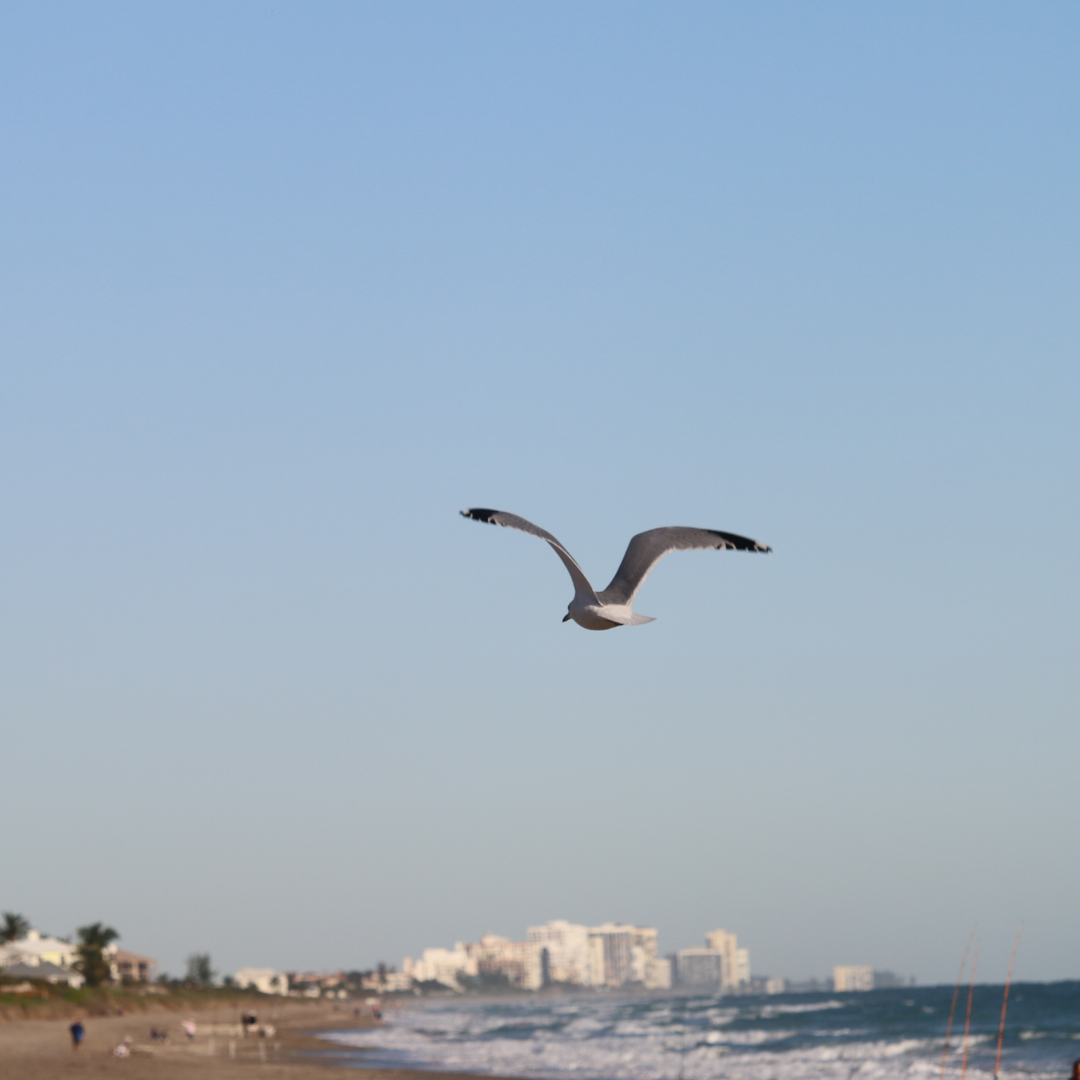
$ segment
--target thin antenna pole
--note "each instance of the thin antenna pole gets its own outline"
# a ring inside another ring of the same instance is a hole
[[[998,1080],[1006,1015],[1007,1003],[1015,958],[1023,927],[1023,922],[1018,931],[1011,954],[1006,982],[1004,990],[1002,1010],[1000,1020],[994,1072],[994,1080]]]
[[[945,1067],[955,1009],[967,959],[976,930],[974,926],[968,939],[963,955],[956,982],[950,1008],[941,1063],[941,1080],[944,1080]]]
[[[980,943],[976,939],[969,989],[963,1047],[961,1080],[965,1080],[968,1052],[968,1043],[974,986]]]

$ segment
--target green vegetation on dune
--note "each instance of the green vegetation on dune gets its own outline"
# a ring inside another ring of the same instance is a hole
[[[40,1018],[44,1019],[78,1015],[105,1016],[158,1009],[197,1010],[250,1003],[253,998],[264,999],[257,991],[226,988],[154,984],[131,984],[123,986],[86,986],[76,989],[39,980],[0,979],[0,1020]],[[14,993],[15,986],[26,987],[28,983],[32,989]]]

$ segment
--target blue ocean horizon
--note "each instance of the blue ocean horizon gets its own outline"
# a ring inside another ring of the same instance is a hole
[[[400,1009],[387,1009],[387,1022],[379,1028],[325,1033],[326,1038],[351,1051],[343,1065],[447,1071],[549,1080],[817,1080],[939,1080],[953,986],[891,988],[860,993],[812,993],[735,997],[710,994],[626,995],[537,995],[528,997],[427,999],[405,1002]],[[1066,1078],[1080,1053],[1080,981],[1012,984],[999,1075],[1027,1080]],[[992,1079],[1004,986],[988,984],[974,987],[966,1071],[969,1080]],[[962,1080],[967,987],[959,994],[945,1066],[945,1080]]]

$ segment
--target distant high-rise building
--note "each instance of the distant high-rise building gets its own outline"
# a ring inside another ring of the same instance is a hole
[[[736,934],[721,929],[706,933],[706,945],[722,956],[722,971],[720,981],[721,990],[725,992],[735,991],[749,983],[751,978],[749,951],[738,947]]]
[[[868,991],[874,988],[874,972],[871,966],[835,966],[833,973],[833,986],[835,992],[854,991]]]
[[[632,934],[631,954],[632,970],[632,982],[646,984],[649,980],[649,970],[657,958],[657,947],[658,931],[654,928],[634,927]]]
[[[491,933],[482,935],[479,944],[465,944],[464,949],[475,964],[477,976],[495,976],[504,977],[509,985],[530,990],[539,989],[543,984],[543,945],[533,941],[516,942]]]
[[[750,957],[748,948],[740,948],[736,950],[735,960],[734,983],[736,988],[742,987],[748,985],[751,981]]]
[[[543,926],[527,928],[527,941],[547,952],[546,973],[542,956],[542,980],[545,985],[551,983],[566,983],[586,986],[592,984],[589,957],[589,931],[587,926],[572,924],[564,920],[552,920]]]
[[[542,984],[542,947],[528,942],[514,942],[498,935],[484,934],[478,943],[457,943],[453,950],[438,948],[425,949],[419,962],[406,957],[403,966],[404,973],[419,983],[438,982],[451,989],[460,990],[470,979],[496,977],[511,986],[527,989],[539,989]]]
[[[671,960],[665,958],[655,957],[647,963],[644,982],[645,989],[662,990],[671,989],[673,980]]]
[[[875,970],[873,974],[873,984],[875,989],[888,988],[898,988],[908,985],[907,980],[893,972],[889,970]]]
[[[614,987],[646,983],[649,964],[656,958],[657,944],[657,929],[621,924],[608,923],[590,929],[588,939],[590,979],[592,985]]]
[[[722,954],[713,948],[687,948],[676,953],[676,975],[679,986],[719,989],[722,983]]]
[[[415,962],[407,956],[403,964],[403,972],[419,982],[439,982],[452,989],[460,989],[457,975],[473,976],[477,974],[476,960],[470,957],[464,945],[457,943],[454,949],[436,948],[425,949],[420,960]]]

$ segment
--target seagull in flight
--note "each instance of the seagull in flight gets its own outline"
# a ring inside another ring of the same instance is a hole
[[[606,589],[597,594],[576,561],[553,535],[517,515],[491,509],[473,508],[460,511],[461,515],[473,520],[515,529],[543,539],[551,546],[567,568],[575,587],[575,595],[562,622],[573,620],[585,629],[604,630],[623,625],[639,625],[656,620],[631,611],[633,599],[647,576],[658,561],[670,551],[697,549],[742,550],[768,553],[772,548],[747,538],[722,531],[685,527],[663,527],[642,532],[632,538],[616,574]]]

